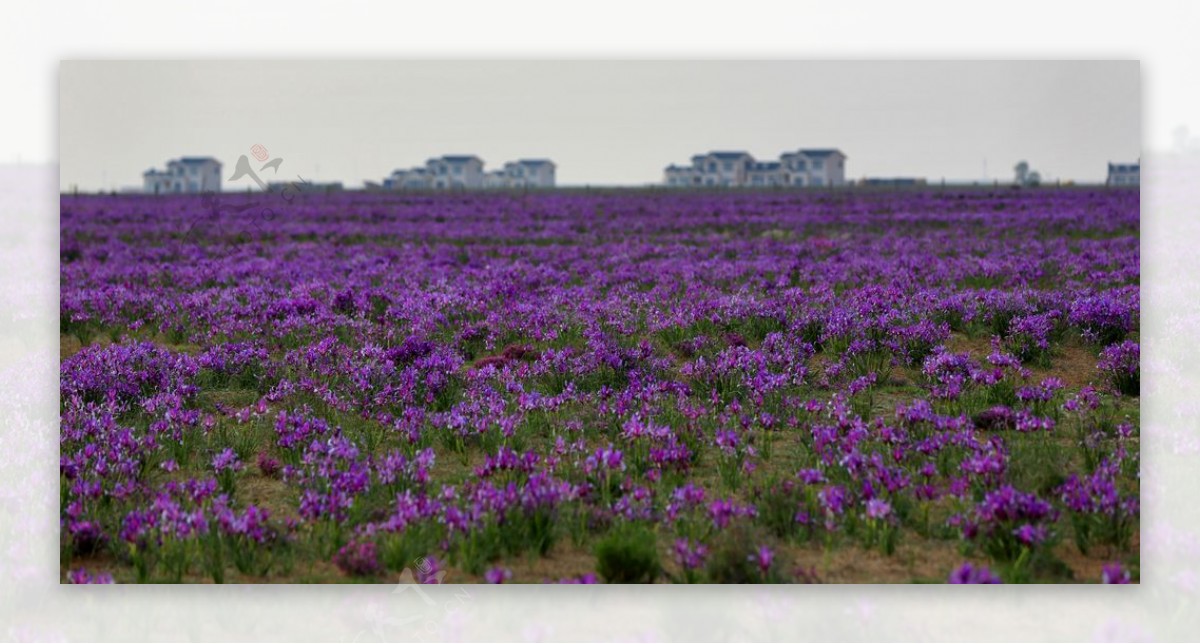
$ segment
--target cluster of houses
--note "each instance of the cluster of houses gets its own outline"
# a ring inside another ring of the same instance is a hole
[[[742,151],[716,151],[693,156],[689,166],[669,165],[664,172],[664,184],[670,187],[817,187],[846,185],[845,170],[846,155],[837,149],[801,149],[782,154],[778,161],[756,161],[749,153]],[[501,169],[486,172],[483,160],[473,155],[445,155],[427,161],[423,167],[396,170],[380,184],[368,183],[368,189],[412,190],[554,188],[556,165],[549,159],[523,159],[505,163]],[[143,175],[143,194],[172,194],[221,192],[221,163],[212,157],[186,156],[168,162],[165,169],[149,169]],[[1107,186],[1140,186],[1140,161],[1135,163],[1108,163]],[[925,185],[925,179],[898,177],[863,179],[858,185],[895,187]],[[302,190],[314,192],[341,191],[342,183],[317,184],[304,183]]]
[[[506,163],[500,170],[485,171],[483,160],[473,155],[445,155],[427,160],[424,167],[396,170],[382,182],[382,187],[387,190],[493,189],[516,188],[553,188],[556,182],[555,175],[556,165],[548,159],[523,159]]]
[[[693,156],[689,166],[669,165],[664,172],[664,184],[673,187],[780,187],[839,186],[845,184],[845,167],[846,155],[837,149],[802,149],[782,154],[778,161],[756,161],[749,153],[742,151],[716,151]]]
[[[163,194],[186,193],[221,192],[221,163],[212,157],[183,157],[168,162],[165,170],[152,168],[143,173],[143,192],[147,194]]]

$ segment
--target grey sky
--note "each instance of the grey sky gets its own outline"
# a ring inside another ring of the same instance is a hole
[[[775,159],[783,151],[806,147],[838,147],[848,155],[847,176],[918,176],[967,181],[987,176],[1007,180],[1016,161],[1026,159],[1045,176],[1083,181],[1103,181],[1106,161],[1136,161],[1141,149],[1141,91],[1138,62],[973,62],[627,61],[171,62],[67,61],[60,68],[60,187],[88,190],[140,186],[142,171],[182,155],[211,155],[224,162],[226,180],[237,158],[257,142],[283,160],[280,177],[343,181],[352,187],[445,153],[475,153],[492,168],[519,157],[549,157],[557,162],[559,185],[658,183],[665,164],[687,162],[693,153],[717,149],[746,150],[759,159]]]

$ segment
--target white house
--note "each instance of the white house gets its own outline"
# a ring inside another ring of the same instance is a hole
[[[430,159],[426,162],[426,169],[429,173],[430,181],[429,187],[436,189],[459,188],[481,188],[483,184],[483,161],[474,155],[447,155],[441,157]]]
[[[716,151],[705,154],[692,156],[692,167],[698,175],[700,180],[700,185],[707,186],[740,186],[744,184],[749,165],[753,163],[753,157],[746,152],[738,151]]]
[[[779,158],[787,173],[786,184],[793,186],[839,186],[845,184],[845,165],[846,155],[837,149],[802,149],[795,152],[785,153]]]
[[[506,187],[526,187],[551,188],[555,186],[555,173],[556,167],[554,163],[547,159],[523,159],[505,163],[503,173],[507,183]]]
[[[556,181],[556,166],[550,159],[523,159],[507,163],[500,170],[484,171],[484,161],[473,155],[448,155],[427,160],[424,168],[398,169],[382,181],[382,187],[387,190],[460,189],[532,187],[554,188]]]
[[[1136,186],[1140,185],[1140,160],[1138,163],[1128,164],[1120,164],[1108,163],[1108,171],[1106,185],[1127,186]]]
[[[153,169],[147,170],[143,175],[143,192],[149,194],[169,194],[200,193],[209,191],[221,192],[221,163],[212,157],[183,157],[168,162],[165,170]]]
[[[664,183],[669,186],[676,187],[692,187],[701,185],[702,178],[699,172],[694,168],[690,166],[678,166],[673,164],[664,169]]]
[[[431,177],[429,171],[423,168],[413,168],[411,169],[397,169],[389,177],[384,180],[382,185],[384,189],[393,190],[419,190],[431,188]]]
[[[712,152],[693,156],[691,166],[670,165],[664,171],[664,184],[676,187],[699,186],[746,187],[797,186],[839,186],[845,184],[845,167],[846,155],[837,149],[803,149],[782,154],[779,161],[759,162],[746,152]]]

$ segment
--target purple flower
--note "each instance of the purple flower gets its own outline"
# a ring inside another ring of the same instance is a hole
[[[876,520],[883,519],[889,516],[892,509],[890,504],[884,500],[876,498],[872,498],[866,502],[866,514],[869,519]]]
[[[764,577],[768,574],[774,559],[774,555],[771,549],[765,545],[760,545],[754,554],[747,558],[757,566]]]
[[[673,548],[673,555],[677,562],[686,570],[694,570],[703,566],[708,556],[708,548],[702,543],[697,543],[694,545],[687,539],[682,538],[675,541]]]
[[[584,466],[584,472],[590,475],[596,473],[601,475],[611,472],[623,472],[625,469],[624,457],[622,451],[614,448],[611,444],[606,447],[599,448],[590,456],[586,460]]]
[[[232,448],[226,448],[213,457],[212,465],[215,471],[219,473],[227,471],[232,472],[240,471],[243,467],[243,465]]]
[[[80,568],[69,572],[67,576],[69,584],[113,584],[114,580],[111,574],[104,572],[93,574],[89,573],[86,569]]]
[[[999,584],[1003,583],[999,577],[993,573],[986,567],[982,566],[976,567],[969,562],[963,564],[951,573],[948,580],[949,584]]]
[[[259,452],[256,458],[257,465],[261,473],[268,478],[277,478],[281,471],[281,466],[279,460],[271,456],[265,452]]]
[[[370,541],[354,541],[340,548],[333,558],[333,563],[346,574],[353,576],[370,576],[377,575],[383,572],[383,567],[378,559],[375,543]]]
[[[1128,340],[1103,349],[1096,367],[1108,380],[1113,389],[1122,394],[1132,396],[1140,395],[1140,346],[1135,342]]]
[[[754,516],[756,513],[754,506],[740,506],[730,499],[716,499],[709,504],[709,514],[715,528],[720,529],[727,527],[734,518]]]
[[[446,572],[442,570],[440,562],[434,556],[429,556],[420,559],[417,563],[416,578],[419,584],[441,584],[442,580],[445,576]]]
[[[1045,526],[1036,526],[1029,524],[1023,524],[1013,531],[1013,533],[1021,543],[1031,546],[1035,546],[1040,544],[1046,540],[1047,536],[1047,531]]]
[[[1103,567],[1101,579],[1103,584],[1132,584],[1130,573],[1122,567],[1120,563],[1108,563]]]
[[[98,522],[82,520],[73,520],[67,525],[75,551],[81,554],[90,554],[94,552],[105,542],[106,538]]]
[[[501,584],[511,579],[512,577],[512,573],[510,569],[499,567],[492,567],[485,574],[485,579],[488,584]]]

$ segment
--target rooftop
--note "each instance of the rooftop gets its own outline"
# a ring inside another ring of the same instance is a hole
[[[199,164],[214,163],[221,164],[218,160],[212,157],[185,157],[179,158],[178,162],[186,164]]]
[[[723,160],[734,160],[749,156],[749,153],[742,151],[712,151],[706,156],[711,156]]]
[[[821,158],[833,155],[834,154],[840,154],[846,156],[839,149],[802,149],[798,151],[808,157]]]

